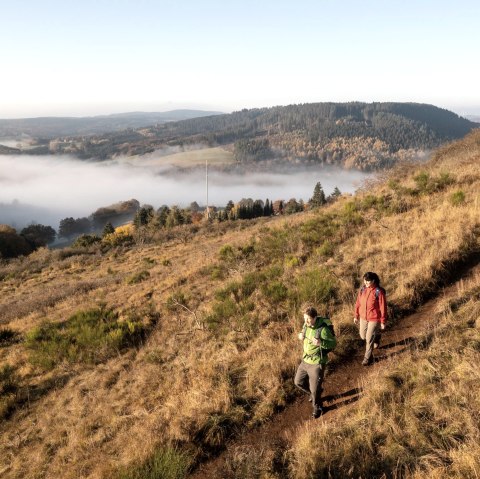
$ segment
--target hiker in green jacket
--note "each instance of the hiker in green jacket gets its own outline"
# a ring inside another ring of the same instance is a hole
[[[336,346],[336,340],[331,321],[329,319],[318,316],[316,309],[312,307],[309,307],[304,310],[304,326],[302,332],[298,334],[299,339],[303,341],[303,358],[296,372],[294,382],[296,386],[309,395],[313,406],[312,418],[317,418],[323,413],[321,395],[325,369],[328,359],[328,352]]]

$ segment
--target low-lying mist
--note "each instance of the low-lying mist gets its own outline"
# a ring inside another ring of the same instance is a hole
[[[142,204],[147,203],[157,208],[162,205],[177,205],[184,207],[195,201],[201,206],[206,204],[205,170],[201,168],[174,173],[175,170],[150,166],[137,166],[127,163],[107,162],[99,163],[83,161],[65,156],[34,156],[0,155],[0,223],[9,224],[19,229],[33,222],[49,225],[57,229],[61,218],[88,216],[100,207],[134,198]],[[315,184],[320,181],[327,196],[337,186],[341,192],[352,192],[367,178],[366,174],[356,171],[348,171],[337,168],[323,168],[317,167],[306,170],[294,169],[287,173],[252,173],[238,174],[209,171],[209,204],[222,207],[230,200],[236,202],[244,198],[277,200],[294,198],[306,201],[312,196]]]

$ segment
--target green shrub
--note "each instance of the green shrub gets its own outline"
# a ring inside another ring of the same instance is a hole
[[[317,247],[316,253],[321,256],[329,257],[333,256],[334,250],[334,246],[331,241],[327,240],[325,240],[322,245],[318,248]]]
[[[334,298],[334,282],[327,270],[319,268],[314,268],[304,272],[302,275],[297,278],[297,285],[296,290],[293,291],[292,298],[297,304],[307,303],[312,303],[318,305],[327,303]]]
[[[261,237],[258,247],[259,256],[263,258],[267,261],[273,261],[277,259],[283,259],[287,253],[295,249],[294,245],[297,241],[296,237],[288,227],[283,228],[285,229],[275,229],[268,232],[268,233]]]
[[[26,337],[26,346],[30,353],[30,362],[45,369],[51,369],[61,362],[76,363],[88,363],[95,364],[104,361],[127,348],[139,344],[146,334],[148,325],[135,318],[119,322],[117,313],[103,308],[97,308],[78,312],[65,321],[60,323],[46,322],[29,332]]]
[[[154,266],[156,263],[156,261],[155,260],[150,258],[151,257],[145,257],[144,259],[143,257],[143,262],[147,264],[146,265],[150,266]]]
[[[188,299],[184,292],[180,291],[179,291],[172,294],[167,298],[166,305],[167,309],[172,312],[178,312],[180,308],[181,310],[183,306],[188,307]]]
[[[434,181],[435,187],[435,191],[438,191],[443,189],[455,183],[455,179],[447,172],[441,172],[438,178]]]
[[[221,260],[228,262],[235,260],[235,254],[232,246],[228,244],[226,244],[221,247],[219,251],[219,256]]]
[[[267,282],[263,284],[261,289],[264,296],[267,301],[271,305],[275,308],[288,298],[288,289],[281,281],[275,280],[277,281]]]
[[[123,232],[125,233],[113,233],[105,235],[101,240],[102,245],[109,247],[124,246],[129,246],[134,244],[134,239],[133,235]]]
[[[296,256],[290,255],[288,255],[285,259],[285,267],[288,268],[295,268],[301,265],[302,264],[301,259]]]
[[[429,183],[430,181],[430,176],[427,172],[423,171],[422,171],[413,178],[416,184],[417,190],[420,192],[427,192]]]
[[[158,450],[146,461],[139,466],[132,466],[122,471],[118,471],[111,479],[138,479],[185,479],[192,464],[192,457],[187,453],[171,447],[166,447]]]
[[[76,247],[85,248],[90,246],[101,242],[101,238],[99,236],[95,235],[94,235],[85,234],[80,236],[72,243],[72,247]]]
[[[220,265],[214,265],[210,267],[209,272],[211,279],[217,280],[221,280],[225,279],[227,275],[227,271],[226,268]]]
[[[457,192],[452,193],[450,197],[450,201],[453,206],[459,206],[465,203],[465,193],[461,190],[455,191]]]
[[[259,284],[262,280],[262,275],[257,272],[252,273],[247,273],[242,280],[240,287],[241,299],[245,299],[250,297],[256,289]]]
[[[320,245],[327,239],[332,239],[336,237],[339,228],[339,224],[332,215],[322,214],[316,218],[305,223],[300,228],[302,242],[309,248]]]
[[[149,278],[150,277],[150,273],[148,271],[144,270],[133,275],[127,279],[127,283],[130,284],[136,284],[141,282]]]
[[[364,222],[362,216],[359,212],[359,205],[354,201],[350,201],[344,204],[344,209],[342,213],[342,219],[343,223],[347,226],[356,226],[360,225]]]
[[[417,188],[417,193],[430,193],[440,191],[451,185],[455,183],[455,179],[447,172],[441,172],[437,178],[431,177],[428,173],[423,171],[418,174],[414,178]]]

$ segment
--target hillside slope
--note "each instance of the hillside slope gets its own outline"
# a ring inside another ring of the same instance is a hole
[[[228,437],[266,421],[296,396],[291,379],[300,355],[295,335],[301,324],[300,307],[306,301],[315,303],[321,312],[330,311],[340,341],[332,362],[339,365],[359,347],[351,316],[355,292],[363,271],[376,270],[389,294],[389,305],[395,322],[422,302],[442,285],[451,272],[479,250],[480,132],[475,131],[464,139],[438,150],[428,164],[404,166],[383,180],[365,186],[355,197],[344,197],[327,207],[293,216],[177,229],[173,235],[151,229],[136,235],[137,244],[132,247],[105,244],[88,249],[40,250],[27,258],[2,263],[0,270],[1,412],[0,471],[5,478],[147,477],[144,466],[151,458],[180,472],[220,448]],[[351,461],[335,465],[346,473],[359,459],[352,456]],[[288,470],[279,470],[272,477],[287,477]],[[304,478],[302,470],[294,468],[291,473]],[[305,471],[318,470],[315,460]]]

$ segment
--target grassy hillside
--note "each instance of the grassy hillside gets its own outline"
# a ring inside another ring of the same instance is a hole
[[[90,249],[39,250],[27,258],[2,263],[0,270],[0,410],[1,416],[0,471],[5,478],[153,477],[147,470],[170,471],[171,477],[184,477],[189,466],[222,446],[229,436],[265,421],[295,396],[292,377],[301,353],[295,335],[301,326],[300,307],[307,301],[330,313],[340,340],[332,364],[344,361],[359,345],[351,319],[356,289],[363,271],[377,271],[389,295],[389,307],[395,322],[439,288],[457,268],[469,262],[479,251],[480,131],[475,131],[464,139],[439,149],[428,164],[403,166],[377,182],[367,185],[355,197],[343,197],[330,206],[290,216],[181,228],[171,231],[142,231],[134,234],[135,246],[124,246],[112,236]],[[271,469],[269,477],[327,477],[331,468],[354,477],[377,474],[380,460],[389,467],[389,478],[408,470],[413,475],[443,467],[453,477],[464,477],[459,472],[478,469],[478,455],[471,454],[463,467],[457,458],[479,435],[478,420],[469,411],[479,409],[468,391],[469,364],[478,363],[478,325],[472,328],[478,284],[467,287],[458,305],[451,305],[451,321],[459,321],[459,343],[442,350],[442,334],[409,361],[431,361],[435,373],[424,380],[415,376],[408,361],[382,378],[345,425],[333,431],[322,429],[320,422],[300,432],[287,468]],[[450,406],[468,404],[468,411],[435,416],[440,403],[427,390],[451,391],[454,383],[459,388]],[[330,454],[331,463],[316,455],[303,462],[304,450],[320,438],[352,454]],[[392,447],[378,450],[378,414],[387,425],[381,442]],[[362,437],[376,458],[364,466],[358,465],[366,453]],[[400,421],[408,414],[418,415],[408,431]],[[445,437],[430,432],[441,423]],[[416,400],[419,408],[412,413],[411,400]],[[395,374],[405,378],[405,384],[394,380]]]

